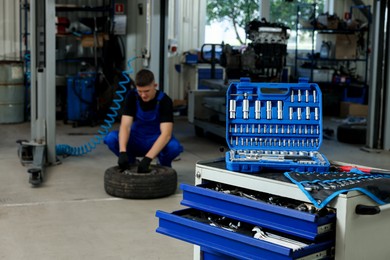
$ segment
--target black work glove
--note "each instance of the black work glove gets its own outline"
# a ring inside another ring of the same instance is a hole
[[[150,171],[149,167],[152,160],[152,159],[148,157],[144,157],[141,161],[138,166],[137,172],[140,173],[146,173],[150,172]]]
[[[125,152],[120,152],[118,159],[118,163],[119,167],[121,170],[125,170],[128,169],[129,164],[128,159],[127,153]]]

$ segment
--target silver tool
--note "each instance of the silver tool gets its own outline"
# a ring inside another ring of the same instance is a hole
[[[233,119],[236,117],[236,100],[231,99],[229,102],[229,116],[232,120]]]
[[[238,144],[238,137],[236,137],[236,147]]]
[[[284,126],[282,124],[281,129],[281,133],[284,134]]]
[[[316,90],[313,90],[313,102],[316,103],[317,101]]]
[[[249,125],[247,123],[246,128],[246,133],[249,133]]]
[[[255,143],[256,147],[258,144],[258,140],[259,139],[255,138]]]
[[[292,120],[293,120],[293,109],[291,106],[289,109],[289,119]]]
[[[273,132],[273,130],[271,129],[273,129],[271,124],[270,126],[269,124],[269,133],[272,134]]]
[[[316,107],[315,110],[315,120],[319,120],[319,114],[318,107]]]
[[[241,138],[241,145],[244,146],[244,140],[245,139]]]
[[[314,129],[313,124],[311,127],[310,134],[314,134]]]
[[[287,140],[283,139],[283,146],[286,146],[286,141]]]
[[[248,119],[249,117],[249,100],[247,98],[247,93],[244,93],[244,98],[242,102],[242,107],[243,119]]]
[[[260,119],[261,117],[261,104],[260,100],[256,100],[255,103],[255,119]]]
[[[231,137],[230,140],[230,144],[233,145],[233,137]]]
[[[302,126],[300,125],[298,129],[298,133],[301,134],[302,134]]]
[[[282,118],[283,120],[283,109],[282,105],[283,107],[283,102],[281,101],[277,101],[277,119],[281,120]]]
[[[252,126],[252,135],[255,131],[255,127],[253,123]]]
[[[267,117],[265,118],[269,119],[272,119],[272,105],[271,101],[267,101],[266,104],[266,109]]]
[[[291,97],[290,102],[293,103],[294,101],[294,90],[291,90]]]
[[[306,107],[306,120],[310,120],[310,107]]]
[[[310,102],[309,101],[309,91],[307,90],[305,90],[306,103]]]
[[[247,141],[245,143],[247,147],[248,145],[248,138],[244,139]]]
[[[305,125],[304,132],[306,135],[308,132],[307,125]]]
[[[290,128],[287,124],[287,134],[290,134]]]
[[[293,134],[296,134],[296,125],[293,125]]]
[[[278,125],[275,125],[275,133],[278,134],[279,130],[278,129]]]
[[[235,133],[237,133],[237,124],[235,124]]]
[[[267,128],[265,124],[264,125],[264,133],[267,133]]]
[[[301,91],[302,90],[298,89],[298,102],[301,102]]]
[[[317,124],[316,131],[317,136],[319,133],[319,126]]]
[[[302,116],[302,110],[299,106],[297,109],[297,116],[298,120],[301,120]]]
[[[303,148],[305,146],[304,139],[302,139],[301,144]]]
[[[262,132],[261,131],[261,127],[259,123],[258,125],[258,133]]]

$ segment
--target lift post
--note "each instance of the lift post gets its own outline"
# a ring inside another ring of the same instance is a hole
[[[32,185],[39,185],[44,181],[45,171],[45,166],[56,163],[56,142],[55,138],[56,128],[55,108],[56,102],[56,90],[55,77],[56,73],[55,54],[55,0],[46,0],[42,1],[32,0],[30,4],[31,60],[31,124],[31,141],[18,141],[19,145],[18,154],[22,164],[28,167],[28,172],[30,176],[29,181]]]

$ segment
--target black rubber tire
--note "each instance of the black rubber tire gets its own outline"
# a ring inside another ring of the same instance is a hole
[[[337,140],[340,142],[352,144],[365,144],[366,142],[367,125],[357,124],[343,124],[338,126],[337,131]]]
[[[114,166],[107,169],[104,176],[104,187],[107,194],[116,197],[132,199],[149,199],[165,197],[175,193],[177,186],[177,174],[175,170],[168,167],[157,165],[151,165],[151,172],[141,174],[136,172],[137,170],[137,165],[131,165],[128,171],[121,171],[118,166]]]

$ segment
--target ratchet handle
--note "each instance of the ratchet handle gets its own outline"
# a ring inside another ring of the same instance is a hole
[[[355,209],[355,213],[359,215],[375,215],[380,213],[381,211],[380,207],[378,206],[370,206],[358,204]]]

